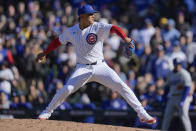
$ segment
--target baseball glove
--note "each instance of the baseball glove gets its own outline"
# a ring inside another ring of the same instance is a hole
[[[129,43],[124,45],[122,55],[123,53],[123,56],[127,57],[125,58],[130,58],[130,56],[132,56],[135,52],[135,40],[131,40]]]
[[[36,58],[36,62],[39,63],[46,63],[46,55],[43,53],[39,53]]]

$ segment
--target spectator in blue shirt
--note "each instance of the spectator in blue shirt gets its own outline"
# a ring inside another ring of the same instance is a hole
[[[127,103],[121,98],[119,96],[117,92],[113,91],[111,94],[111,95],[110,99],[105,101],[103,104],[103,108],[106,109],[122,110],[124,110],[128,109]]]
[[[72,109],[72,108],[71,104],[67,102],[63,102],[58,108],[58,109],[63,110],[68,110]]]
[[[186,53],[187,44],[186,40],[187,41],[186,37],[183,35],[181,35],[179,39],[180,46],[183,53]]]
[[[144,94],[139,97],[142,105],[145,109],[145,110],[149,110],[148,111],[153,109],[152,106],[150,106],[148,102],[148,98],[146,94]]]
[[[89,110],[95,110],[96,109],[96,105],[92,102],[91,103],[90,99],[86,93],[83,93],[82,95],[79,103],[75,103],[72,105],[73,109],[83,109],[86,110],[84,109]],[[94,123],[95,121],[95,117],[92,115],[88,115],[90,116],[84,116],[86,117],[82,118],[81,122],[82,121],[86,123]]]
[[[166,55],[169,56],[171,55],[173,51],[173,47],[170,41],[165,41],[164,44],[164,50]]]
[[[144,51],[144,47],[141,42],[137,42],[136,45],[135,54],[139,57],[141,57]]]
[[[19,96],[20,100],[19,104],[18,105],[19,108],[22,109],[32,109],[33,108],[31,103],[30,103],[26,101],[26,98],[23,94]]]
[[[164,92],[163,88],[158,88],[156,92],[156,102],[160,103],[161,102],[163,101],[163,96]]]
[[[19,108],[19,95],[18,97],[17,93],[13,93],[12,97],[12,101],[10,105],[10,108],[15,109]]]
[[[172,19],[168,19],[168,30],[167,31],[163,33],[163,37],[165,41],[171,41],[172,45],[176,40],[178,40],[180,36],[180,32],[175,28],[175,21]]]
[[[144,52],[142,56],[141,57],[140,61],[141,65],[141,69],[140,69],[142,74],[148,73],[152,73],[154,69],[153,70],[153,65],[155,61],[156,57],[153,53],[152,55],[152,50],[151,46],[146,46],[144,50]]]
[[[135,72],[132,70],[131,69],[128,73],[128,78],[127,82],[126,82],[129,87],[133,90],[134,90],[137,83],[136,78]]]
[[[161,44],[158,48],[158,57],[155,62],[155,78],[158,78],[156,79],[161,78],[165,78],[170,69],[169,64],[169,62],[166,56],[165,57],[164,49],[162,45]]]
[[[153,83],[149,83],[147,87],[147,91],[144,95],[148,101],[149,105],[153,105],[156,98],[156,88],[155,83],[151,82]]]

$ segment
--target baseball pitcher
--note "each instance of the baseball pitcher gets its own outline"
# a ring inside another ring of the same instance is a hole
[[[47,54],[61,45],[65,45],[68,42],[72,43],[75,49],[77,57],[77,64],[74,72],[62,89],[57,92],[50,103],[44,111],[39,115],[38,119],[48,119],[53,111],[55,109],[71,94],[78,90],[81,87],[87,83],[94,81],[104,85],[104,86],[108,87],[122,95],[127,102],[137,113],[141,121],[150,124],[156,123],[156,119],[150,116],[144,109],[132,91],[107,64],[104,60],[103,51],[103,43],[110,33],[115,33],[124,40],[126,44],[124,49],[124,53],[126,57],[130,57],[130,55],[134,53],[135,47],[135,41],[128,37],[126,35],[122,30],[122,29],[116,26],[109,24],[105,24],[94,21],[95,17],[94,13],[98,13],[89,5],[83,5],[78,9],[79,23],[69,28],[59,35],[59,37],[52,41],[44,52],[38,54],[36,60],[38,63],[43,61],[46,57]]]
[[[186,131],[192,131],[191,126],[191,124],[189,116],[189,107],[192,100],[192,95],[190,94],[191,84],[191,77],[189,72],[183,68],[182,67],[182,63],[180,59],[177,58],[173,60],[174,68],[173,72],[169,73],[166,84],[167,82],[166,88],[171,87],[165,92],[169,92],[170,97],[167,104],[163,120],[162,126],[162,130],[168,130],[171,120],[175,111],[178,111],[178,113]]]

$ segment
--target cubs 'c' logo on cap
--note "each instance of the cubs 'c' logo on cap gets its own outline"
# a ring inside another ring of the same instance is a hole
[[[92,45],[96,43],[97,39],[97,35],[93,33],[91,33],[87,35],[86,40],[88,44]]]

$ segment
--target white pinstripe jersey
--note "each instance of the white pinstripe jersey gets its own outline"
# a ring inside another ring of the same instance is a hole
[[[82,30],[79,28],[79,24],[74,25],[74,26],[67,29],[61,34],[60,33],[59,39],[61,43],[61,44],[65,44],[68,42],[72,43],[75,49],[75,50],[77,57],[77,62],[80,63],[84,64],[96,62],[96,61],[104,59],[103,52],[103,43],[105,39],[109,36],[110,30],[112,26],[111,24],[106,24],[98,22],[94,22],[93,24]]]

